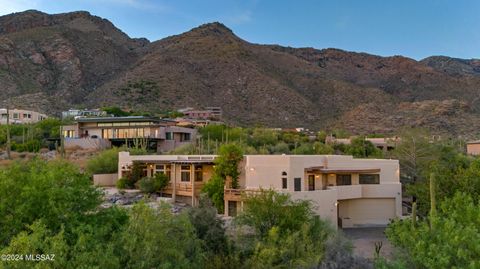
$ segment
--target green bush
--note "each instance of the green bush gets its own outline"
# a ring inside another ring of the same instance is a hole
[[[114,148],[103,151],[88,161],[86,169],[89,174],[107,174],[114,173],[118,172],[118,154],[121,150],[118,148]]]
[[[121,178],[117,181],[116,186],[119,189],[125,189],[127,186],[127,180],[125,178]]]
[[[162,192],[168,185],[170,181],[168,177],[164,174],[162,173],[158,173],[153,177],[145,177],[139,180],[138,183],[139,187],[142,192],[147,193]]]
[[[141,191],[145,193],[154,193],[155,191],[155,185],[154,180],[153,178],[145,177],[138,181],[138,184]]]

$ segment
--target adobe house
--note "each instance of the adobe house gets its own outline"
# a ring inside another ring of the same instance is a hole
[[[402,192],[399,177],[399,160],[371,159],[356,159],[351,156],[337,155],[245,155],[239,167],[241,174],[239,180],[239,188],[232,190],[226,182],[224,197],[225,201],[225,216],[235,216],[243,209],[245,195],[253,195],[261,189],[273,189],[280,192],[289,193],[293,199],[307,199],[312,201],[315,207],[315,212],[323,218],[340,227],[362,227],[385,226],[393,219],[402,216]],[[157,173],[165,173],[170,179],[170,184],[165,192],[175,200],[185,202],[194,206],[198,204],[199,195],[203,186],[213,175],[216,155],[131,155],[127,152],[120,152],[119,157],[119,168],[118,179],[129,172],[134,162],[145,164],[145,176],[151,176]]]

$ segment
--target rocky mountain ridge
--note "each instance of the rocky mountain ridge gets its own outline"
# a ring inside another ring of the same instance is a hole
[[[221,23],[205,24],[184,33],[152,42],[145,39],[132,39],[107,20],[91,15],[86,11],[51,15],[36,11],[27,11],[0,17],[0,103],[35,109],[52,114],[76,106],[98,107],[115,105],[136,110],[157,112],[189,106],[219,106],[223,108],[226,122],[243,125],[260,125],[272,127],[342,128],[354,133],[391,133],[403,127],[425,127],[442,134],[474,136],[479,126],[480,61],[435,56],[418,61],[401,56],[383,57],[334,49],[294,48],[271,45],[253,44],[241,39]]]

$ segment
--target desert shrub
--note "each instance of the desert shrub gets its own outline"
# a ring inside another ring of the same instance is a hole
[[[155,188],[154,179],[149,177],[144,177],[138,181],[138,184],[141,191],[145,193],[153,193],[155,192]]]
[[[127,181],[126,183],[127,179],[125,178],[121,178],[117,181],[116,186],[119,189],[123,189],[127,188]]]

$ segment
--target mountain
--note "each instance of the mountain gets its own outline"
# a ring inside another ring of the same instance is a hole
[[[85,106],[94,107],[115,105],[136,110],[156,112],[189,106],[221,106],[227,122],[243,125],[259,125],[275,127],[342,128],[354,133],[391,133],[403,127],[426,127],[439,134],[474,136],[479,126],[480,61],[457,59],[437,56],[418,61],[401,56],[383,57],[334,49],[293,48],[274,45],[253,44],[241,39],[221,23],[211,23],[200,26],[182,34],[151,42],[145,39],[132,39],[108,21],[84,12],[78,12],[50,15],[36,11],[27,11],[0,17],[0,91],[7,93],[0,96],[1,101],[50,113],[57,113],[72,106]]]

